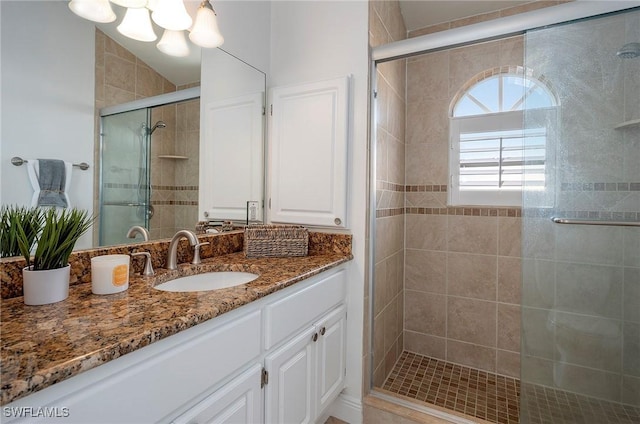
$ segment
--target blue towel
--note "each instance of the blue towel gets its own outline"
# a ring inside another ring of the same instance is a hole
[[[65,208],[68,206],[64,193],[66,181],[66,175],[65,164],[63,160],[43,159],[38,159],[39,165],[38,180],[40,188],[40,193],[37,201],[38,206],[55,206]]]

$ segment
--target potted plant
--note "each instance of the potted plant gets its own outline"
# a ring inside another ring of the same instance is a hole
[[[1,209],[0,214],[0,257],[8,257],[19,256],[21,252],[18,242],[18,228],[22,228],[25,234],[25,238],[29,251],[33,248],[36,238],[42,227],[44,215],[41,208],[14,206],[3,205]]]
[[[36,238],[36,246],[32,257],[27,233],[22,226],[18,226],[17,237],[20,250],[28,265],[23,270],[23,280],[24,302],[28,305],[39,305],[58,302],[68,297],[70,271],[69,258],[76,242],[90,227],[93,222],[87,211],[75,209],[65,209],[59,212],[54,209],[48,209],[43,214],[43,222],[42,229]]]

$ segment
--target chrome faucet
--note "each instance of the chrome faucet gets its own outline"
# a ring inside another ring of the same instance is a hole
[[[128,231],[126,236],[129,238],[135,238],[137,233],[138,234],[142,235],[144,241],[148,241],[150,237],[149,233],[147,229],[141,226],[132,226]]]
[[[177,269],[177,249],[179,242],[182,237],[186,237],[188,239],[191,246],[195,246],[199,243],[198,239],[196,235],[193,231],[187,230],[179,230],[173,237],[170,242],[168,250],[167,263],[167,269],[173,270]]]

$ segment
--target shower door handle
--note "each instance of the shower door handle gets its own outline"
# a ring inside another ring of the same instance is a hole
[[[149,204],[147,208],[147,215],[148,219],[150,219],[154,216],[155,210],[153,205]]]
[[[640,227],[640,222],[636,221],[618,221],[596,220],[580,219],[568,218],[552,217],[551,219],[554,223],[561,224],[587,225],[613,226],[625,226]]]

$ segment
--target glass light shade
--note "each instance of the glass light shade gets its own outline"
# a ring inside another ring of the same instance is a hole
[[[117,30],[124,35],[135,40],[146,42],[156,41],[157,37],[153,30],[148,9],[144,8],[128,8],[122,22],[117,26]]]
[[[159,0],[155,6],[152,16],[153,21],[164,29],[175,31],[185,30],[191,27],[193,20],[187,12],[182,0]]]
[[[165,30],[163,35],[157,46],[160,51],[168,55],[178,57],[186,57],[189,53],[189,48],[187,44],[185,36],[183,31]]]
[[[197,12],[195,23],[189,35],[190,40],[197,45],[206,48],[214,48],[218,47],[224,43],[224,39],[219,30],[219,29],[215,12],[210,8],[201,5]]]
[[[85,19],[100,23],[107,23],[112,22],[117,18],[111,7],[109,0],[71,0],[68,5],[71,11],[77,15]]]
[[[148,5],[147,4],[148,0],[111,0],[111,2],[120,6],[128,8],[143,8]]]
[[[149,10],[154,11],[157,7],[159,0],[148,0],[148,1],[146,6]]]

